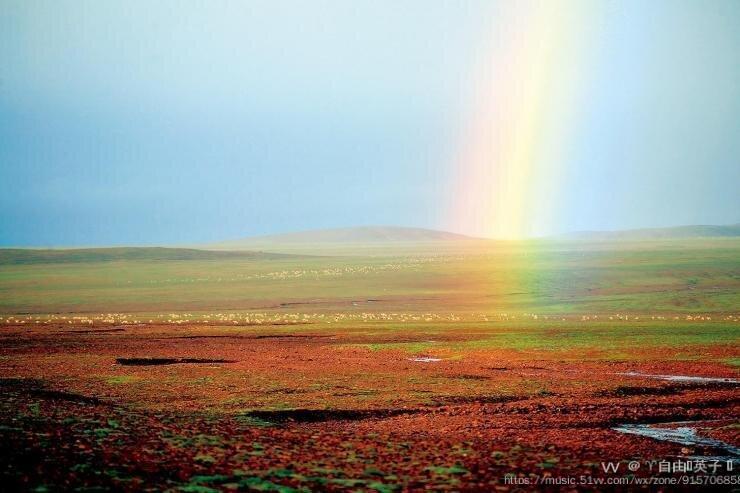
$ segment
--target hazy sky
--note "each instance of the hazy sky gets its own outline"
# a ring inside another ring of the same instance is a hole
[[[417,226],[480,234],[450,219],[449,210],[464,192],[451,185],[465,165],[466,128],[477,113],[481,67],[506,74],[507,64],[490,49],[505,30],[507,2],[479,1],[173,1],[0,1],[0,245],[92,245],[197,242],[304,229],[375,224]],[[566,121],[552,123],[570,128],[566,166],[559,166],[558,217],[531,230],[534,234],[686,224],[726,224],[740,221],[740,1],[560,2],[564,9],[587,9],[576,29],[589,55],[574,57],[567,70],[581,82]]]

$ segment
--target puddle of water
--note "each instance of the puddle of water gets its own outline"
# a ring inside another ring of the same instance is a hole
[[[412,358],[408,358],[409,361],[418,362],[437,362],[441,361],[441,358],[425,357],[416,357]]]
[[[648,424],[624,424],[613,428],[614,430],[622,433],[636,435],[686,446],[697,446],[706,447],[725,452],[727,456],[697,456],[694,458],[740,461],[740,448],[719,440],[707,437],[697,435],[695,427],[689,426],[680,426],[673,428],[666,428]],[[673,423],[676,424],[698,424],[698,422],[688,422],[686,423]]]
[[[720,383],[740,384],[740,380],[731,378],[713,377],[686,376],[680,375],[647,374],[638,372],[634,372],[626,372],[616,373],[619,375],[657,379],[669,381],[682,382]]]

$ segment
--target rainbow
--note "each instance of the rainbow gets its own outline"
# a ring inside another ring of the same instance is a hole
[[[491,45],[478,65],[472,97],[473,117],[469,119],[455,167],[456,171],[453,206],[449,226],[454,230],[485,237],[519,239],[549,232],[555,229],[561,198],[559,194],[566,173],[569,148],[575,137],[578,122],[579,98],[586,89],[581,72],[590,47],[583,37],[588,32],[583,21],[588,4],[577,2],[517,2],[504,2],[497,12]]]

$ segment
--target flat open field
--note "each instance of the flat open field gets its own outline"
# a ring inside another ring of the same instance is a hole
[[[308,248],[288,254],[209,252],[158,249],[78,252],[2,251],[0,260],[0,481],[6,489],[66,490],[80,488],[206,492],[222,490],[271,491],[358,491],[443,490],[464,491],[631,488],[660,489],[660,485],[642,486],[639,481],[650,476],[678,482],[662,489],[732,488],[738,479],[740,436],[740,241],[733,239],[644,242],[496,244],[438,248],[425,245],[335,252],[325,257]],[[709,463],[709,473],[658,472],[659,461]]]

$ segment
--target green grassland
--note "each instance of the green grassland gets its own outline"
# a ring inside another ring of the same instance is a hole
[[[180,249],[133,248],[76,250],[0,250],[0,314],[90,313],[101,312],[151,313],[196,311],[265,310],[329,312],[335,311],[489,313],[501,312],[555,314],[645,313],[649,314],[736,313],[740,307],[740,239],[704,239],[625,242],[572,242],[468,243],[457,248],[448,244],[433,249],[408,245],[323,254],[305,249],[300,256],[249,252],[222,252]]]
[[[300,491],[327,486],[380,491],[466,489],[485,470],[555,471],[555,466],[580,475],[603,457],[660,459],[669,445],[614,432],[614,423],[684,422],[701,418],[735,424],[736,385],[665,382],[660,375],[737,378],[740,352],[740,239],[733,238],[620,241],[438,242],[323,246],[296,243],[270,252],[140,248],[56,250],[4,250],[0,254],[0,383],[6,399],[0,399],[0,429],[7,444],[10,479],[39,477],[37,465],[27,460],[31,449],[50,470],[41,475],[48,484],[113,484],[112,490],[127,489],[131,477],[173,491],[219,491],[220,486],[250,491]],[[122,466],[108,476],[100,474],[101,464]],[[193,469],[188,475],[168,477],[184,465]],[[378,479],[390,463],[399,468]]]

